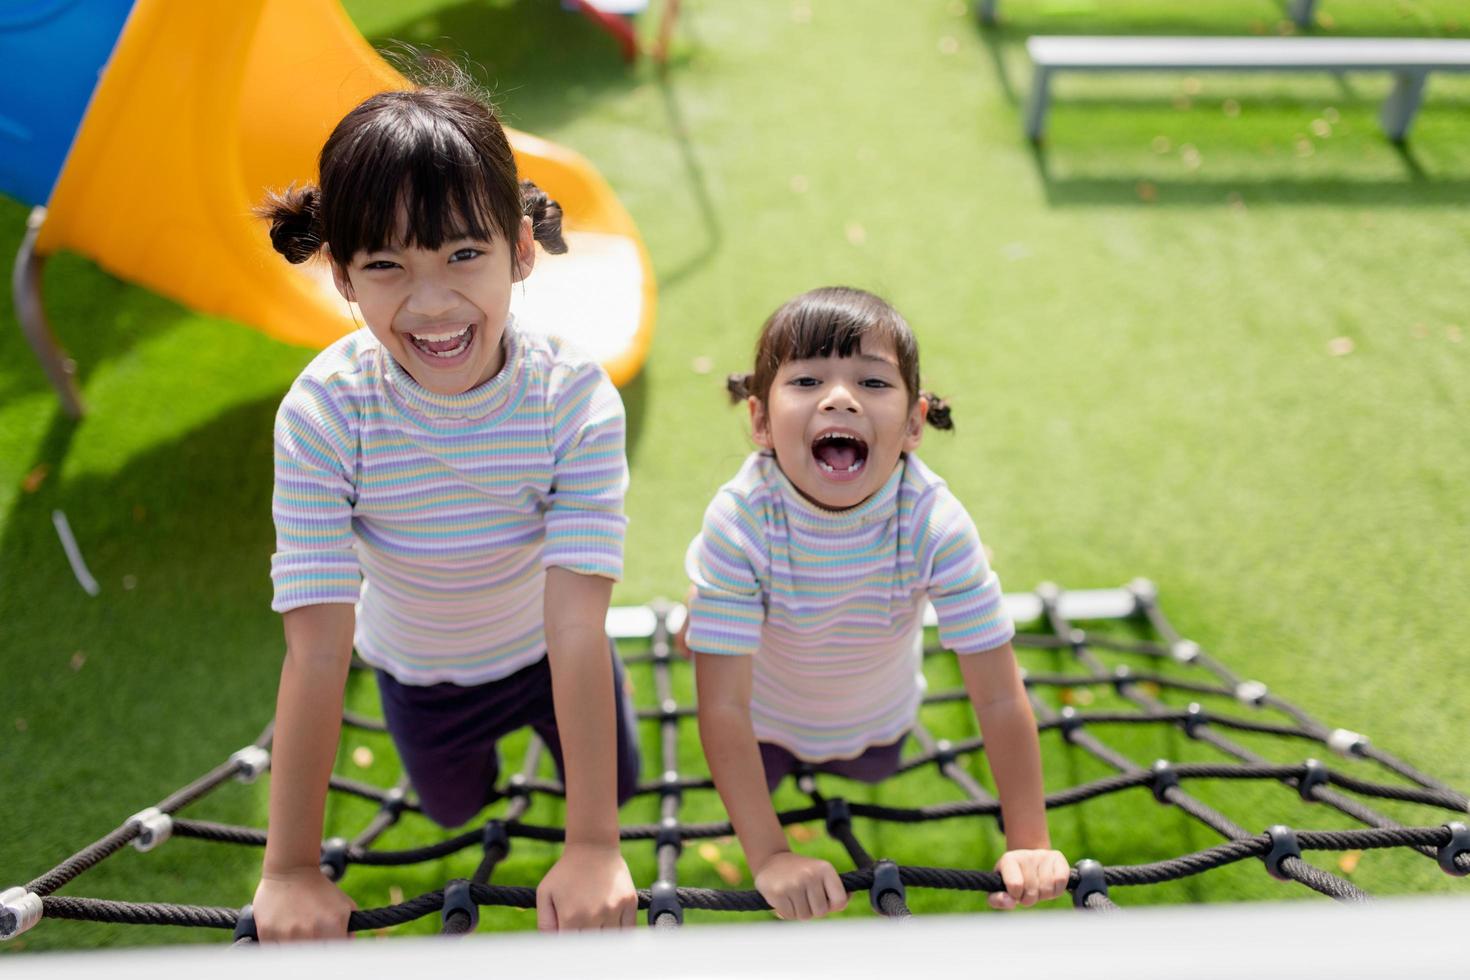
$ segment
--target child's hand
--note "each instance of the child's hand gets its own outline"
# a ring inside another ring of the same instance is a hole
[[[263,942],[346,938],[349,914],[358,907],[339,887],[327,879],[316,866],[285,873],[264,873],[255,893],[253,907],[258,939]]]
[[[616,845],[571,844],[566,846],[562,856],[542,880],[537,890],[537,927],[543,931],[609,929],[635,925],[638,900],[631,877],[620,850]]]
[[[781,919],[809,919],[840,911],[847,906],[848,895],[835,869],[829,862],[782,851],[769,858],[755,875],[756,888]]]
[[[1000,910],[1011,909],[1019,905],[1026,907],[1055,898],[1064,892],[1070,875],[1070,868],[1060,851],[1045,849],[1019,849],[1005,852],[994,867],[1001,875],[1007,891],[989,894],[990,907]]]

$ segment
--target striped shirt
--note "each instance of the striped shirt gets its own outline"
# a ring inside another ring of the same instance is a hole
[[[317,356],[294,383],[276,415],[273,513],[278,540],[271,568],[276,612],[322,603],[356,604],[356,648],[363,659],[410,685],[448,681],[469,686],[507,676],[545,656],[543,592],[547,566],[616,579],[621,575],[626,476],[624,412],[617,392],[599,366],[556,340],[518,331],[512,319],[505,332],[505,364],[493,379],[463,394],[441,395],[422,389],[366,328],[350,334]]]
[[[686,569],[696,588],[689,609],[687,641],[692,650],[710,654],[753,655],[752,723],[758,740],[776,744],[809,761],[854,758],[870,746],[895,742],[914,725],[923,690],[920,641],[925,598],[936,608],[941,643],[961,655],[997,648],[1015,635],[996,574],[990,569],[972,520],[944,483],[913,455],[904,456],[881,490],[859,506],[843,511],[824,510],[805,500],[782,473],[772,455],[755,452],[708,506],[702,530],[687,550]]]

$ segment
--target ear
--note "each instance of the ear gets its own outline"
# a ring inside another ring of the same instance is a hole
[[[763,449],[773,449],[768,413],[758,397],[751,395],[747,400],[751,423],[753,441]]]
[[[522,216],[515,246],[516,263],[513,273],[513,281],[522,281],[533,269],[536,258],[535,240],[532,222],[529,216]]]
[[[922,440],[929,404],[927,398],[921,395],[910,410],[905,426],[903,448],[905,452],[913,452],[918,448]]]
[[[345,269],[334,260],[329,247],[324,245],[323,252],[331,269],[334,286],[347,302],[355,302],[355,293]]]

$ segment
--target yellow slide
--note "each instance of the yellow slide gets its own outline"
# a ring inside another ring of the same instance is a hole
[[[354,326],[354,310],[339,297],[321,260],[293,268],[272,251],[262,222],[250,214],[267,189],[315,179],[316,155],[332,127],[351,107],[375,92],[410,85],[372,50],[335,0],[230,0],[224,3],[180,3],[175,0],[137,0],[61,172],[33,246],[37,258],[67,249],[86,255],[110,272],[204,312],[238,320],[284,341],[320,349]],[[656,287],[648,257],[634,223],[604,180],[584,158],[554,144],[511,130],[519,169],[563,205],[568,254],[538,256],[536,270],[516,293],[512,306],[523,324],[568,338],[599,359],[619,386],[634,377],[646,356],[655,317]]]

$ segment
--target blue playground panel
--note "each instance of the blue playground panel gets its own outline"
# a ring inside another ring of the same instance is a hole
[[[59,175],[97,82],[127,19],[134,0],[6,0],[0,3],[0,192],[31,205],[46,203]]]

